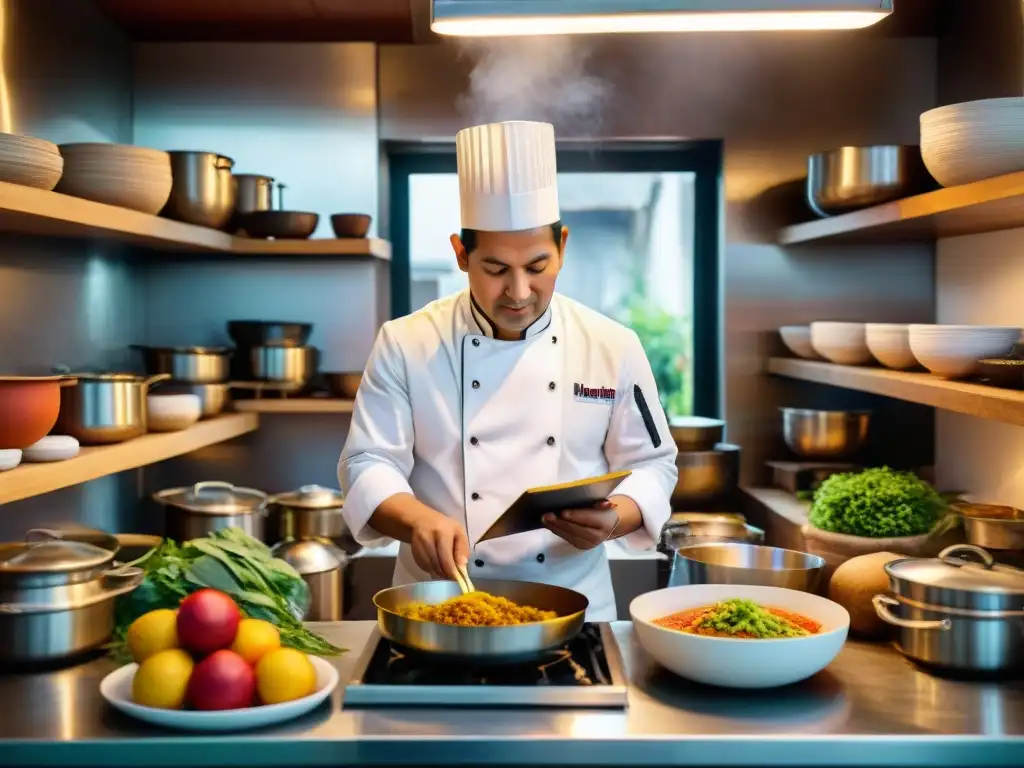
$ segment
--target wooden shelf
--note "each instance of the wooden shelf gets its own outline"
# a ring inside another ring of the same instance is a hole
[[[10,232],[48,236],[86,238],[112,240],[150,248],[183,252],[203,252],[242,255],[269,255],[363,257],[389,261],[391,257],[390,243],[379,239],[258,240],[234,236],[215,230],[174,221],[115,206],[111,206],[57,193],[0,182],[0,229]]]
[[[198,449],[225,441],[258,429],[259,417],[255,414],[240,413],[226,415],[200,422],[186,430],[168,433],[151,433],[129,441],[107,446],[83,447],[77,457],[63,462],[41,463],[25,463],[14,469],[0,474],[0,504],[28,498],[189,453]]]
[[[827,240],[838,243],[893,242],[912,240],[926,241],[937,238],[987,232],[1024,226],[1024,171],[960,186],[946,188],[850,213],[782,228],[776,241],[782,245],[793,245]]]
[[[233,405],[236,411],[252,413],[268,413],[278,414],[301,413],[339,413],[344,414],[353,412],[354,400],[349,400],[322,398],[297,398],[295,399],[263,399],[241,400],[235,401]]]
[[[1011,390],[964,382],[943,380],[927,373],[909,373],[876,368],[835,365],[830,363],[788,358],[771,358],[768,364],[768,372],[782,376],[876,394],[987,419],[1024,426],[1024,391]]]

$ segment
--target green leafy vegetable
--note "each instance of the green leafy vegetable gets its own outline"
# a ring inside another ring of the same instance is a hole
[[[110,648],[115,658],[126,660],[125,634],[132,621],[150,611],[163,608],[176,608],[184,597],[199,589],[212,588],[230,595],[245,616],[267,620],[278,627],[283,645],[316,655],[336,655],[344,651],[304,627],[302,618],[309,604],[309,588],[298,573],[284,561],[273,557],[269,548],[237,528],[215,531],[206,537],[179,544],[169,539],[137,565],[144,570],[144,579],[137,589],[117,600],[115,636]]]
[[[704,628],[728,634],[747,633],[758,638],[776,638],[805,636],[811,634],[806,630],[785,619],[770,612],[755,602],[747,599],[732,598],[718,603],[712,612],[704,615],[693,629]]]
[[[811,525],[824,531],[873,538],[903,537],[927,534],[933,530],[946,514],[948,504],[933,487],[913,474],[884,467],[868,469],[857,473],[836,474],[827,478],[815,493],[809,519]]]

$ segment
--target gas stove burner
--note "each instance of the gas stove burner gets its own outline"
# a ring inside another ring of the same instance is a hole
[[[530,662],[515,665],[475,666],[442,664],[413,655],[383,639],[375,629],[345,693],[345,706],[425,706],[429,705],[511,707],[523,706],[598,707],[626,707],[626,686],[619,649],[608,624],[586,624],[579,634],[561,648],[555,649]]]

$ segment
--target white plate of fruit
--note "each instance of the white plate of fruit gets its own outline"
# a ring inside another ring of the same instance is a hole
[[[221,731],[250,729],[287,721],[312,711],[329,697],[339,682],[338,670],[328,661],[282,646],[277,628],[269,622],[243,618],[233,600],[223,593],[206,588],[187,597],[176,610],[156,610],[139,617],[128,629],[127,644],[135,661],[108,674],[100,684],[101,695],[117,710],[143,721],[178,730]]]

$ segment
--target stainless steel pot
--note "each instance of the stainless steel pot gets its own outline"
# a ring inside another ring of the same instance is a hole
[[[236,182],[231,172],[234,162],[229,158],[211,152],[171,151],[170,156],[173,183],[170,197],[161,213],[164,217],[221,230],[225,227],[235,209],[237,190]]]
[[[76,384],[62,388],[60,410],[54,433],[71,435],[84,444],[108,444],[122,442],[146,433],[146,396],[151,386],[170,377],[166,374],[145,377],[132,374],[75,374]]]
[[[250,348],[250,362],[252,374],[255,380],[288,383],[306,385],[316,374],[319,360],[319,349],[309,346],[299,347],[266,346]]]
[[[343,515],[344,497],[340,491],[315,485],[309,485],[292,492],[274,495],[267,500],[268,526],[269,534],[277,542],[292,540],[328,540],[349,555],[357,554],[362,548],[351,533]]]
[[[997,564],[988,552],[972,545],[955,545],[942,551],[938,558],[896,560],[885,565],[893,595],[877,595],[872,599],[878,617],[899,629],[897,647],[908,657],[931,666],[966,672],[1017,672],[1024,669],[1024,570]],[[980,558],[980,564],[956,556],[969,555]]]
[[[236,213],[245,213],[272,210],[273,206],[272,198],[274,178],[268,176],[256,174],[234,174],[237,186],[237,194],[235,208]]]
[[[706,451],[714,449],[716,445],[722,441],[724,432],[725,422],[721,420],[695,416],[674,417],[669,421],[670,432],[679,451]]]
[[[111,568],[115,554],[113,550],[83,541],[64,540],[46,531],[30,531],[27,540],[35,533],[43,533],[43,539],[0,545],[0,662],[7,664],[50,662],[74,657],[84,652],[96,649],[108,641],[114,628],[114,597],[132,591],[142,581],[143,573],[139,568]]]
[[[675,552],[668,586],[679,586],[699,584],[730,584],[780,587],[814,593],[821,583],[825,561],[820,557],[799,551],[737,543],[711,543],[681,547]]]
[[[230,383],[214,384],[191,384],[171,383],[161,387],[161,392],[169,394],[191,394],[199,397],[201,410],[201,418],[210,418],[223,412],[230,400]]]
[[[143,352],[146,369],[149,374],[168,374],[172,381],[193,384],[217,384],[227,382],[230,377],[230,360],[233,350],[226,348],[200,347],[155,347],[137,345],[133,347]]]
[[[192,486],[162,490],[153,495],[154,500],[166,507],[166,530],[171,539],[181,542],[203,537],[216,530],[237,527],[258,540],[263,540],[267,494],[255,489],[237,487],[227,482],[205,481]]]
[[[310,602],[304,617],[305,621],[342,621],[344,610],[344,591],[343,572],[348,562],[347,554],[331,544],[313,540],[280,542],[273,550],[274,556],[290,564],[310,587]]]
[[[728,517],[709,514],[694,513],[683,517],[673,515],[662,531],[661,548],[673,553],[680,548],[699,544],[719,542],[729,542],[755,544],[763,544],[765,539],[764,531],[748,524],[744,521]]]
[[[853,456],[862,448],[867,439],[871,415],[869,411],[827,411],[791,408],[781,408],[784,438],[787,445],[795,454],[805,458],[834,460]]]
[[[810,156],[808,162],[807,201],[811,209],[823,217],[883,203],[927,191],[937,186],[924,166],[919,146],[878,145],[861,147],[847,146]]]
[[[978,503],[965,499],[954,502],[951,506],[962,515],[968,543],[989,550],[1024,550],[1024,511],[1009,506]]]
[[[671,505],[674,510],[690,510],[703,508],[722,500],[736,490],[739,474],[740,446],[725,444],[719,444],[711,451],[688,451],[678,453],[676,459],[678,474],[677,482],[671,498]]]

